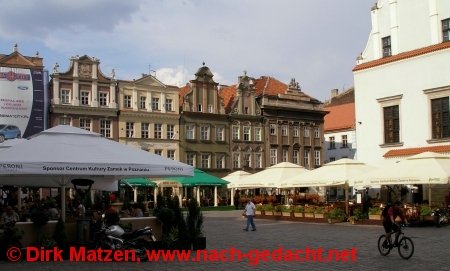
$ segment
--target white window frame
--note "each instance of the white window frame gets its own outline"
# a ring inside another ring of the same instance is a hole
[[[186,164],[190,165],[191,166],[196,166],[196,154],[191,152],[187,153],[186,154]]]
[[[83,105],[90,105],[90,98],[91,92],[87,90],[81,90],[80,93],[80,104]]]
[[[123,101],[124,103],[123,104],[124,108],[131,108],[132,106],[132,95],[124,95],[124,101]]]
[[[299,128],[300,127],[297,126],[293,127],[293,137],[299,137]]]
[[[79,119],[80,127],[80,128],[88,131],[92,131],[92,123],[91,119],[87,118],[81,118]]]
[[[101,119],[100,122],[100,133],[103,137],[107,138],[111,138],[112,133],[111,130],[111,120],[103,119]]]
[[[277,164],[277,149],[275,148],[271,148],[270,151],[270,165],[272,166]]]
[[[232,134],[232,139],[235,140],[240,140],[240,126],[237,125],[233,125],[232,128],[233,133]]]
[[[157,97],[152,97],[151,106],[152,106],[152,110],[158,111],[160,110],[159,107],[159,100],[161,100]]]
[[[269,131],[270,135],[276,135],[277,125],[275,124],[270,124],[269,127]]]
[[[172,159],[170,160],[175,160],[175,154],[176,150],[167,150],[167,158]]]
[[[165,102],[165,110],[169,112],[172,112],[173,110],[173,100],[171,99],[166,99]]]
[[[225,127],[221,126],[217,127],[216,128],[216,141],[225,141],[225,136],[224,138],[225,132]]]
[[[254,130],[254,140],[258,142],[261,142],[262,140],[262,131],[261,127],[255,127]]]
[[[167,134],[166,132],[167,139],[173,139],[171,140],[175,139],[175,125],[171,124],[167,124]]]
[[[146,96],[140,96],[140,107],[138,108],[142,109],[146,109],[146,105],[147,99],[146,101]]]
[[[100,91],[99,94],[99,106],[108,106],[109,94],[109,92],[104,91]]]
[[[320,164],[320,150],[314,150],[314,165],[316,166],[320,166],[321,162]]]
[[[232,155],[233,161],[233,168],[241,168],[240,153],[233,153],[233,157]]]
[[[292,155],[292,161],[293,163],[298,165],[299,163],[299,154],[300,154],[299,150],[293,150]]]
[[[282,148],[282,162],[289,162],[288,159],[289,155],[288,157],[289,150],[286,148]]]
[[[225,167],[225,154],[221,153],[217,153],[219,154],[216,154],[216,168],[219,169],[224,169]]]
[[[195,139],[195,125],[193,124],[186,124],[186,139],[193,140]]]
[[[60,117],[59,120],[59,124],[62,125],[71,125],[71,118],[69,117]]]
[[[71,89],[61,89],[60,92],[60,96],[61,104],[70,104],[71,102],[70,96],[71,94]]]
[[[126,122],[125,137],[128,138],[134,138],[134,122]]]
[[[243,129],[243,140],[246,141],[251,141],[251,127],[249,126],[244,126]]]
[[[201,125],[200,130],[200,140],[210,140],[210,126],[208,125]]]
[[[288,126],[286,125],[282,125],[281,130],[282,136],[288,136]]]
[[[201,167],[204,168],[211,168],[211,154],[207,153],[202,153],[201,156]]]
[[[262,154],[260,153],[255,153],[254,156],[254,167],[257,168],[262,168]]]
[[[162,124],[158,123],[155,123],[154,126],[154,139],[161,139],[162,137]]]
[[[148,123],[141,123],[141,138],[148,139],[150,134],[150,124]]]
[[[310,151],[309,149],[305,149],[304,151],[304,155],[303,159],[304,165],[302,165],[306,168],[310,168]]]

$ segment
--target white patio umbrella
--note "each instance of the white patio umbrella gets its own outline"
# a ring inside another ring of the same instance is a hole
[[[366,174],[360,175],[352,179],[353,182],[358,185],[397,185],[401,184],[405,185],[422,184],[428,184],[429,186],[435,184],[449,184],[450,174],[450,158],[449,156],[432,152],[425,152],[418,154],[384,167],[378,170],[372,171]],[[431,191],[429,188],[429,202],[431,205]]]
[[[118,188],[118,179],[138,177],[193,176],[193,167],[188,165],[141,150],[104,138],[99,134],[66,125],[61,125],[44,131],[21,143],[10,147],[0,152],[0,185],[30,186],[45,187],[61,187],[64,196],[65,187],[70,186],[73,179],[90,179],[94,181],[93,189],[112,191]],[[63,219],[65,212],[65,197],[61,197]]]
[[[269,167],[264,170],[254,174],[252,174],[235,183],[235,188],[274,188],[279,187],[282,182],[291,177],[307,172],[308,170],[301,166],[288,162],[282,162],[270,167]]]
[[[343,158],[326,164],[321,167],[291,178],[287,180],[279,186],[280,188],[301,187],[328,186],[345,185],[345,192],[346,212],[348,213],[348,186],[354,186],[354,182],[350,181],[351,177],[357,176],[367,172],[373,171],[377,168],[359,161],[347,158]]]
[[[222,178],[223,179],[229,182],[230,182],[227,186],[230,190],[231,188],[231,195],[230,200],[231,206],[234,206],[234,196],[233,196],[235,192],[235,185],[244,178],[245,178],[252,174],[251,173],[241,170],[233,172]]]

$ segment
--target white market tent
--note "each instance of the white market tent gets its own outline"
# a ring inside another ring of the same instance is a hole
[[[72,179],[90,179],[94,181],[93,189],[112,191],[118,188],[118,179],[140,177],[193,176],[193,167],[188,165],[141,150],[104,138],[99,134],[66,125],[60,125],[44,131],[34,136],[25,142],[12,146],[0,152],[0,185],[30,186],[41,187],[62,187],[64,192],[66,187],[71,186]],[[62,213],[65,214],[65,197],[62,197]]]
[[[231,189],[231,193],[230,202],[233,207],[234,205],[234,196],[236,184],[237,184],[243,179],[251,175],[251,173],[241,170],[239,170],[231,173],[221,179],[231,182],[226,186],[230,189]]]

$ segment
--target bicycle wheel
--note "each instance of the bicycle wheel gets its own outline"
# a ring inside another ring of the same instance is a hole
[[[402,237],[399,242],[398,249],[399,254],[403,259],[407,259],[411,258],[414,252],[414,245],[412,241],[409,237]]]
[[[386,256],[390,253],[391,249],[390,244],[389,246],[389,241],[386,239],[384,234],[380,236],[378,240],[378,249],[380,253],[382,256]]]

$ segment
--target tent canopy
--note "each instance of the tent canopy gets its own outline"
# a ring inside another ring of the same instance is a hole
[[[175,177],[171,177],[161,178],[164,180],[170,180],[179,182],[182,186],[218,186],[227,185],[229,182],[200,170],[196,168],[194,170],[194,175],[190,177],[188,176]]]
[[[350,187],[355,184],[349,180],[353,177],[375,170],[377,168],[359,161],[347,158],[344,158],[325,164],[321,167],[285,180],[278,188],[304,187],[325,186],[331,186],[348,184]]]
[[[252,174],[249,174],[251,173],[241,170],[228,174],[227,176],[226,176],[221,179],[231,182],[228,184],[228,188],[235,188],[235,185],[239,183],[242,179],[247,177]]]
[[[93,189],[110,190],[117,190],[117,180],[122,178],[141,177],[188,176],[193,176],[193,167],[188,165],[141,150],[104,138],[99,134],[66,125],[61,125],[46,130],[19,144],[10,147],[0,152],[0,180],[0,185],[32,186],[45,187],[56,187],[71,186],[70,180],[81,178],[94,180]]]
[[[254,174],[250,175],[235,183],[234,186],[236,188],[274,188],[279,186],[282,182],[288,178],[307,172],[308,170],[301,166],[288,162],[283,162],[269,167],[264,170]]]
[[[367,186],[375,185],[404,184],[448,184],[450,176],[450,158],[449,156],[432,152],[423,152],[379,169],[365,174],[354,177],[352,180],[356,185]]]

